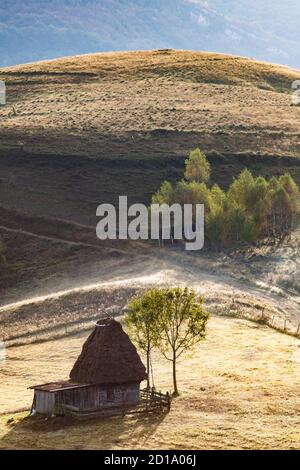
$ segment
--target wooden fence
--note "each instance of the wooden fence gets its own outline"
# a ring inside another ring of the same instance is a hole
[[[232,300],[228,302],[228,304],[222,307],[222,313],[218,312],[222,316],[226,316],[244,319],[264,325],[265,325],[277,331],[300,339],[300,323],[293,323],[288,319],[282,311],[282,316],[278,316],[280,312],[271,311],[269,313],[267,308],[256,305],[251,305],[233,297]],[[249,309],[247,313],[243,308]],[[214,313],[215,309],[212,309],[211,312]]]
[[[149,409],[153,409],[157,408],[161,410],[161,411],[165,410],[169,411],[171,406],[171,396],[168,392],[165,394],[158,392],[153,389],[142,389],[140,393],[141,399],[141,403],[144,403]]]
[[[140,402],[136,405],[117,405],[102,409],[80,410],[72,406],[66,405],[62,405],[55,411],[59,415],[63,415],[71,417],[77,420],[84,420],[116,416],[121,416],[138,414],[156,412],[158,413],[169,412],[172,398],[168,392],[165,394],[157,392],[152,389],[142,389],[140,392]]]

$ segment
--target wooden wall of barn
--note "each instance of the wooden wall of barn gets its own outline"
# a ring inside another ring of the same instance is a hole
[[[140,386],[139,382],[134,384],[113,386],[91,386],[82,388],[65,390],[57,393],[56,404],[69,405],[79,410],[98,409],[120,405],[133,405],[139,403],[140,399]]]
[[[37,413],[52,415],[55,411],[55,397],[54,393],[52,393],[45,391],[35,390],[34,408]]]

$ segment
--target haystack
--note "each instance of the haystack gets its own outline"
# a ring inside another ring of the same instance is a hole
[[[75,382],[80,383],[99,384],[114,384],[139,383],[146,378],[146,370],[139,356],[135,347],[123,329],[120,323],[112,319],[105,319],[97,322],[94,330],[84,343],[81,353],[74,365],[70,373],[70,379]]]

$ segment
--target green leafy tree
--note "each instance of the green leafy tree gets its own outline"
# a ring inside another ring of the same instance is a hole
[[[185,171],[184,176],[187,181],[195,181],[199,183],[203,182],[206,183],[210,180],[210,165],[206,158],[206,156],[201,152],[199,148],[191,151],[188,158],[185,162]]]
[[[217,250],[220,249],[222,241],[224,237],[224,232],[226,224],[226,214],[225,209],[227,205],[227,198],[226,194],[218,185],[214,185],[210,192],[210,209],[205,215],[205,230],[206,236],[211,246],[216,248]]]
[[[238,204],[234,201],[230,201],[226,214],[226,225],[225,238],[227,242],[251,242],[255,240],[256,236],[256,229],[255,224],[253,220],[247,213],[246,209],[242,205]]]
[[[255,212],[255,208],[256,206],[260,201],[264,200],[267,194],[268,188],[268,183],[264,177],[260,176],[259,177],[255,179],[254,183],[251,187],[249,197],[246,199],[248,200],[249,210],[253,213]]]
[[[288,194],[276,178],[272,178],[269,183],[268,190],[263,206],[263,212],[267,227],[266,234],[269,238],[275,241],[284,239],[292,230],[292,221],[293,217],[291,200]]]
[[[137,344],[140,349],[145,352],[147,363],[147,388],[150,388],[150,368],[151,352],[154,346],[157,344],[159,332],[159,315],[163,308],[163,295],[161,289],[150,289],[141,296],[136,296],[131,299],[128,305],[128,313],[125,319],[125,323],[129,334]]]
[[[298,186],[290,174],[284,174],[278,178],[274,176],[268,181],[262,176],[254,178],[250,170],[245,169],[232,183],[226,193],[216,184],[210,189],[206,184],[210,177],[210,166],[205,157],[198,148],[192,151],[185,163],[185,178],[178,182],[174,188],[169,182],[164,182],[159,191],[153,198],[155,202],[171,204],[175,203],[188,204],[205,204],[205,238],[210,247],[218,249],[227,245],[242,242],[252,243],[259,239],[267,238],[272,241],[283,241],[286,237],[290,237],[293,229],[300,223],[300,192]]]
[[[249,170],[245,169],[239,176],[238,178],[234,180],[229,189],[228,194],[229,201],[233,201],[237,204],[248,209],[251,204],[251,196],[253,188],[255,184],[254,178]]]
[[[294,180],[290,174],[283,174],[279,179],[279,183],[284,189],[288,195],[290,199],[290,204],[292,215],[292,228],[294,228],[299,221],[300,215],[300,193],[299,188]]]
[[[272,213],[274,223],[273,234],[275,238],[283,238],[288,235],[291,231],[293,223],[293,214],[291,198],[283,187],[279,187],[273,194],[273,198]]]
[[[226,224],[226,215],[222,207],[215,207],[210,213],[205,215],[205,230],[206,236],[211,246],[218,250],[219,250],[224,239],[224,232]]]
[[[278,179],[274,176],[272,176],[270,180],[268,182],[268,190],[271,191],[273,190],[274,191],[278,190],[280,187],[280,185]]]
[[[171,183],[167,181],[164,181],[161,186],[159,190],[152,197],[152,204],[167,204],[171,205],[173,202],[175,198],[174,189]]]
[[[207,187],[205,183],[201,183],[194,181],[188,182],[182,179],[178,184],[176,188],[176,201],[183,205],[184,204],[205,204],[208,209],[210,205],[210,191]]]
[[[211,197],[212,203],[215,207],[224,209],[226,203],[227,197],[226,193],[216,184],[215,183],[211,189]]]
[[[165,358],[172,362],[173,378],[174,396],[178,395],[177,374],[177,361],[180,356],[191,349],[196,344],[205,338],[206,326],[209,315],[204,309],[203,304],[203,298],[197,296],[195,292],[187,288],[171,288],[163,290],[163,308],[159,317],[160,329],[160,333],[158,337],[158,346]]]
[[[280,176],[279,180],[278,180],[280,185],[284,188],[289,195],[293,197],[299,197],[299,189],[296,183],[292,177],[289,173],[287,173],[285,174]]]

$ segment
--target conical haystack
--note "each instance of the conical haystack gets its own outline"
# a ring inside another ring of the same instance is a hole
[[[140,382],[146,378],[146,370],[139,356],[135,347],[123,329],[120,323],[112,319],[98,321],[94,330],[84,344],[80,355],[74,365],[70,373],[70,379],[75,382],[94,384],[120,384]]]

